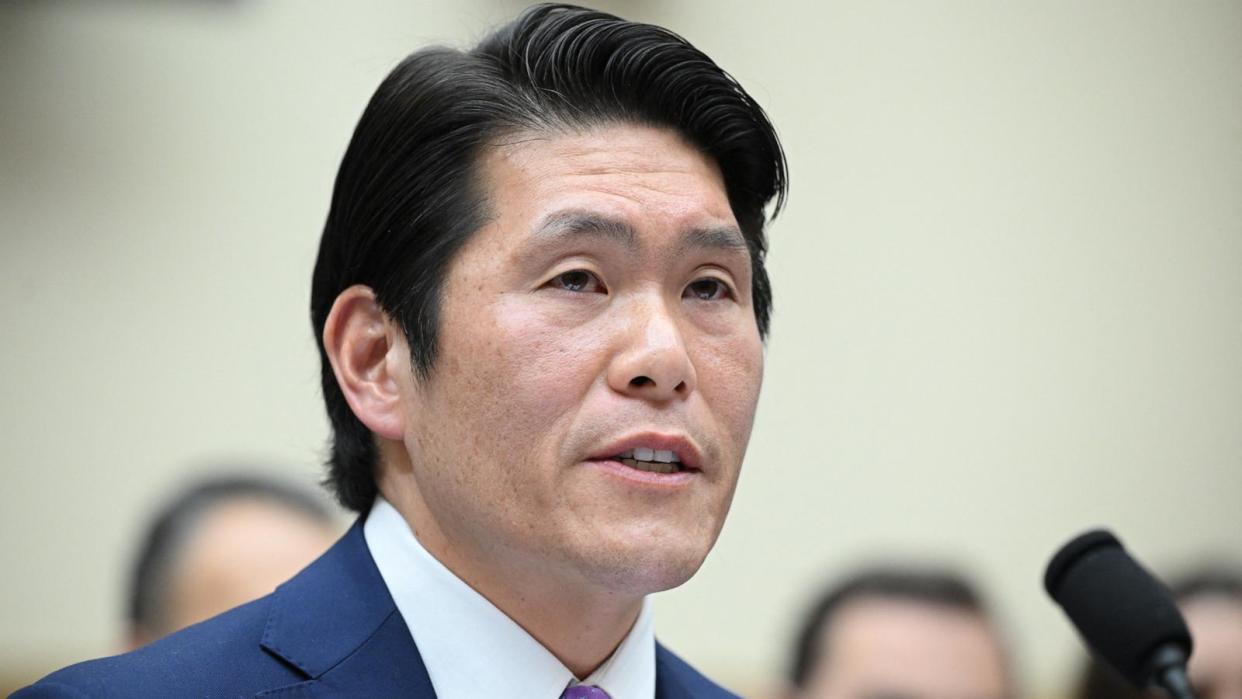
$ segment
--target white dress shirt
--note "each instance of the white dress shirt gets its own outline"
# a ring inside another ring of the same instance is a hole
[[[512,619],[450,571],[421,545],[400,513],[380,495],[375,502],[364,525],[364,537],[378,569],[419,650],[438,699],[472,699],[503,696],[518,699],[558,699],[566,687],[580,682],[559,660]],[[600,686],[614,699],[653,699],[655,691],[655,644],[649,603],[645,598],[637,621],[613,655],[582,684]]]

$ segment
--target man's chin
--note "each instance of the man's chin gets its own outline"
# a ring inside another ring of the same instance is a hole
[[[599,542],[599,546],[588,553],[588,561],[582,561],[585,575],[594,585],[623,594],[641,596],[678,587],[689,580],[700,568],[713,542],[657,541],[638,546],[630,542]]]

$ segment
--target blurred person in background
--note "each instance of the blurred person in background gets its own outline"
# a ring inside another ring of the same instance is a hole
[[[1242,699],[1242,573],[1218,568],[1203,568],[1174,580],[1170,587],[1184,616],[1193,639],[1193,648],[1188,667],[1190,678],[1199,699]],[[1158,690],[1144,691],[1135,688],[1116,672],[1096,659],[1087,660],[1076,694],[1076,699],[1161,699],[1166,695]]]
[[[297,486],[272,477],[241,475],[209,477],[183,490],[159,511],[141,541],[128,588],[126,650],[130,650],[267,594],[325,552],[341,533],[332,511],[319,497]]]
[[[734,697],[656,641],[648,595],[684,584],[699,569],[720,533],[737,484],[762,383],[771,294],[765,266],[767,210],[778,211],[785,194],[785,158],[774,129],[761,107],[709,57],[669,30],[570,5],[539,5],[468,49],[426,48],[404,59],[375,90],[341,162],[312,280],[311,315],[320,354],[324,399],[333,432],[328,482],[358,521],[327,553],[272,594],[125,655],[83,663],[54,673],[17,696],[318,696],[557,699],[667,699]]]
[[[1014,696],[1009,656],[994,622],[975,587],[964,578],[948,571],[893,568],[864,569],[825,591],[805,617],[797,634],[784,699],[1003,699]]]

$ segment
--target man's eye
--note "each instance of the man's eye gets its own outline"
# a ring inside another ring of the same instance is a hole
[[[603,285],[593,273],[583,270],[572,270],[558,275],[552,279],[550,283],[553,287],[575,292],[603,292]]]
[[[687,287],[683,296],[687,296],[701,300],[717,300],[723,298],[727,298],[730,294],[728,286],[718,279],[710,278],[703,278],[690,283]]]

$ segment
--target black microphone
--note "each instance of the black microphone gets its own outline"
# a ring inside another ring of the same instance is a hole
[[[1076,537],[1061,548],[1049,563],[1044,580],[1045,590],[1063,609],[1086,643],[1098,656],[1138,687],[1162,686],[1176,699],[1196,699],[1185,670],[1192,648],[1192,640],[1187,626],[1168,589],[1129,555],[1115,536],[1106,530],[1093,530]]]

